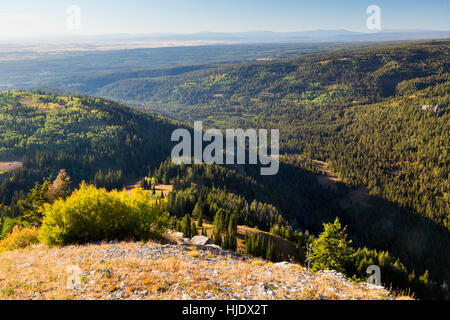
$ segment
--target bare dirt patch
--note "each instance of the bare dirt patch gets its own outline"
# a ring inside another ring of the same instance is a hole
[[[11,172],[18,169],[22,167],[23,163],[19,161],[9,161],[1,162],[0,160],[0,172],[4,171],[9,172]]]
[[[321,186],[335,190],[337,189],[336,183],[338,180],[337,175],[329,170],[328,167],[328,163],[324,162],[325,161],[314,160],[315,165],[318,170],[321,171],[322,175],[320,175],[316,178]]]
[[[21,168],[23,164],[23,162],[19,161],[0,161],[0,182],[1,182],[7,177],[9,177],[12,172]]]
[[[155,190],[156,194],[160,194],[162,190],[164,196],[166,196],[172,191],[173,187],[172,185],[165,185],[161,184],[155,186]],[[138,180],[138,181],[131,184],[126,187],[127,193],[131,193],[132,190],[136,188],[140,187],[140,180]],[[147,190],[145,191],[152,192],[152,190],[151,190]]]
[[[27,98],[23,98],[19,99],[20,102],[28,106],[33,106],[34,104],[34,102],[32,98],[30,97],[25,97]]]
[[[155,188],[156,192],[159,193],[162,191],[166,197],[171,191],[172,191],[173,187],[172,185],[156,185]]]
[[[329,170],[328,163],[324,162],[325,161],[314,160],[315,166],[322,174],[317,177],[318,182],[321,186],[335,190],[337,189],[337,183],[339,180],[336,174]],[[349,208],[352,203],[367,204],[369,200],[370,196],[367,188],[361,186],[356,189],[349,192],[344,198],[340,199],[340,206],[344,209]]]

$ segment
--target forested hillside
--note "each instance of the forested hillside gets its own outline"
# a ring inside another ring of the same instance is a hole
[[[210,125],[225,128],[234,127],[281,128],[282,152],[303,154],[312,159],[327,160],[340,179],[349,186],[366,186],[371,194],[393,202],[427,217],[448,229],[450,225],[449,147],[450,143],[449,94],[449,63],[450,41],[443,40],[425,43],[307,56],[297,59],[240,65],[190,73],[172,77],[126,79],[111,83],[97,90],[95,94],[132,103],[177,119],[187,120],[202,119]]]
[[[157,165],[170,154],[170,136],[175,127],[170,122],[137,112],[113,102],[89,97],[55,96],[38,92],[5,92],[0,94],[0,161],[18,160],[23,163],[23,167],[13,172],[2,174],[9,177],[0,180],[0,202],[7,205],[13,204],[27,193],[36,182],[42,183],[46,179],[55,178],[60,169],[66,169],[76,187],[82,180],[95,181],[100,185],[108,185],[112,187],[123,187],[126,178],[138,177],[148,172],[148,167]]]
[[[294,243],[299,250],[299,255],[304,257],[306,244],[311,242],[322,229],[322,222],[331,222],[338,216],[347,228],[347,232],[355,247],[361,250],[357,259],[346,269],[349,276],[357,275],[363,277],[365,269],[370,261],[384,265],[382,273],[387,277],[385,284],[394,288],[410,289],[414,292],[421,291],[429,293],[441,285],[432,284],[429,289],[418,289],[418,276],[426,273],[430,278],[426,281],[436,280],[442,284],[442,279],[449,279],[450,255],[443,254],[442,247],[450,246],[450,238],[447,230],[426,219],[377,197],[370,196],[363,202],[352,200],[355,190],[339,183],[337,189],[324,189],[320,184],[310,161],[297,157],[283,158],[278,175],[261,177],[252,165],[237,169],[204,165],[196,166],[176,166],[167,161],[152,173],[156,181],[164,183],[174,181],[174,191],[168,196],[168,209],[172,216],[181,218],[189,214],[194,221],[200,216],[211,221],[222,214],[235,216],[238,224],[257,228],[280,236]]]

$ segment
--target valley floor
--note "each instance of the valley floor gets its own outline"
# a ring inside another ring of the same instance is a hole
[[[299,265],[284,262],[273,264],[257,259],[239,255],[210,246],[161,245],[154,243],[128,243],[122,242],[51,248],[40,245],[24,249],[0,253],[0,299],[188,299],[324,299],[395,299],[386,289],[363,283],[354,283],[335,271],[310,272]]]

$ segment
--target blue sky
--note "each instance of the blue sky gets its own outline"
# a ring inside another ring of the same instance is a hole
[[[381,10],[382,29],[411,29],[450,30],[450,0],[431,0],[425,1],[407,0],[337,0],[313,1],[291,0],[184,0],[129,0],[125,1],[115,0],[14,0],[0,2],[0,37],[16,37],[34,35],[74,33],[66,28],[66,21],[68,17],[66,10],[69,5],[77,5],[81,10],[81,28],[75,33],[84,34],[153,33],[193,33],[202,31],[233,32],[265,30],[281,32],[320,29],[346,29],[354,31],[366,31],[366,8],[370,5],[378,5]]]

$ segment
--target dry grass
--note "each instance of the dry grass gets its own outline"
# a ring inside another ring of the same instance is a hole
[[[182,299],[351,299],[388,299],[386,292],[379,290],[370,290],[350,281],[342,281],[313,274],[298,265],[285,268],[256,259],[243,259],[230,256],[220,256],[208,251],[173,246],[165,249],[161,246],[156,244],[121,243],[96,245],[74,246],[50,249],[40,245],[29,248],[0,253],[0,299]],[[144,250],[154,250],[161,253],[155,256],[143,254]],[[78,288],[72,286],[79,282]]]

